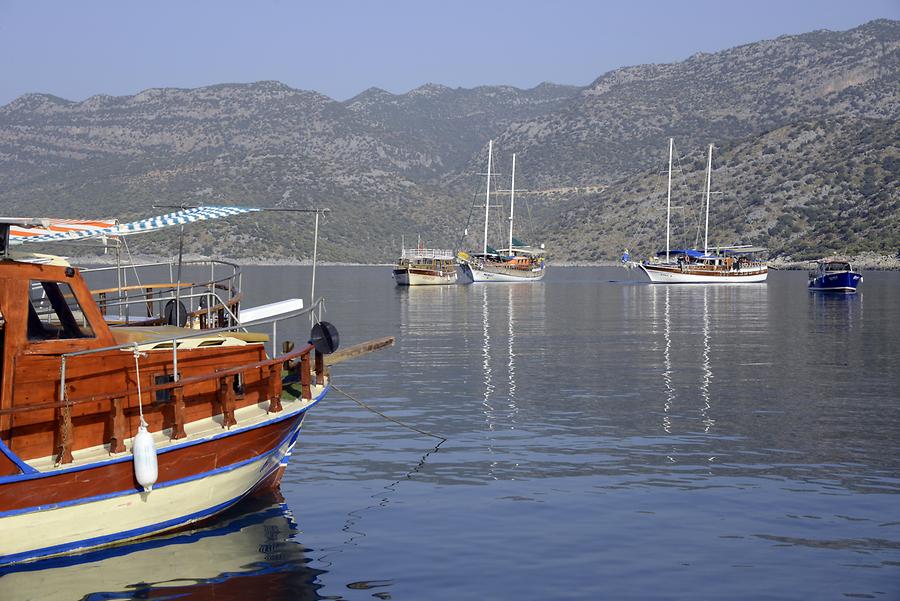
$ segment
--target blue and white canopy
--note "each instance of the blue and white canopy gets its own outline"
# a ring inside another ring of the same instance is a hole
[[[114,221],[48,219],[47,227],[10,227],[10,244],[17,244],[28,242],[35,242],[39,243],[73,241],[94,238],[117,237],[154,231],[173,226],[183,225],[196,222],[227,217],[245,213],[262,211],[258,208],[229,206],[200,206],[124,224],[119,224]]]

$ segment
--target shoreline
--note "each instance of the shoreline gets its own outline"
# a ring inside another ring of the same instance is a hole
[[[900,256],[892,256],[873,253],[860,253],[862,254],[838,257],[849,260],[855,269],[869,271],[900,271]],[[249,260],[245,258],[239,259],[228,257],[210,257],[192,254],[183,256],[185,261],[221,260],[243,266],[312,266],[312,260],[267,259]],[[777,258],[767,262],[770,269],[784,271],[808,271],[814,264],[814,260],[798,261],[787,258]],[[576,268],[585,267],[589,268],[604,267],[622,267],[622,263],[616,260],[594,261],[562,261],[556,262],[551,260],[550,265],[556,267]],[[115,260],[109,256],[97,255],[98,256],[68,257],[84,265],[115,265]],[[317,266],[374,267],[392,267],[394,263],[361,263],[330,261],[317,261]],[[133,257],[136,263],[171,261],[172,257],[160,255],[138,255]]]

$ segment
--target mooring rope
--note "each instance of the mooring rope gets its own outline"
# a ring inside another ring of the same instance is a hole
[[[377,410],[349,394],[332,383],[331,388],[357,404],[361,407],[387,420],[395,423],[403,427],[426,436],[438,439],[442,441],[442,443],[447,441],[447,438],[436,434],[425,431],[400,421]]]
[[[139,364],[139,358],[145,354],[139,351],[138,343],[134,341],[133,352],[135,364],[136,374],[137,391],[139,404],[139,416],[140,424],[147,427],[148,423],[144,420],[142,402],[141,379]]]

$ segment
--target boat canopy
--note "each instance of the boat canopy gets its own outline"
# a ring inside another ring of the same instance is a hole
[[[733,254],[752,254],[756,253],[767,252],[767,248],[759,246],[747,245],[733,245],[729,246],[724,246],[710,247],[708,251],[712,253]]]
[[[823,271],[852,271],[852,267],[849,261],[838,259],[825,259],[817,261]]]
[[[673,255],[685,255],[692,258],[701,258],[705,256],[703,252],[695,249],[669,249],[668,254]],[[656,256],[665,256],[667,253],[666,251],[659,251]]]
[[[251,212],[259,212],[260,208],[228,206],[200,206],[124,224],[120,224],[114,220],[88,220],[44,219],[32,225],[36,220],[18,220],[23,223],[10,223],[10,244],[55,242],[73,241],[93,238],[116,237],[153,231],[173,226],[189,224],[194,222],[220,218]]]

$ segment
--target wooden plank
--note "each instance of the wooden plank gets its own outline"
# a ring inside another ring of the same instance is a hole
[[[268,369],[268,395],[270,402],[268,413],[277,413],[283,410],[281,402],[282,386],[281,365],[271,365]]]
[[[73,428],[70,407],[65,406],[60,408],[59,415],[57,438],[58,439],[57,460],[57,464],[67,464],[73,462],[72,447],[73,437],[72,432]]]
[[[304,399],[311,399],[311,383],[310,362],[309,353],[302,355],[299,366],[301,387],[301,397]]]
[[[126,451],[124,441],[127,436],[126,427],[126,420],[124,410],[125,398],[115,398],[112,400],[111,415],[111,429],[112,435],[110,439],[110,453],[120,453]]]
[[[326,376],[325,357],[326,356],[316,350],[314,355],[315,363],[316,384],[320,386],[324,385]]]
[[[175,388],[170,391],[171,399],[171,403],[173,412],[172,439],[175,440],[181,439],[186,437],[185,428],[185,415],[184,392],[184,388]]]
[[[395,337],[389,336],[361,343],[342,350],[339,350],[325,357],[325,365],[329,366],[373,352],[394,345]]]
[[[219,401],[222,409],[223,421],[223,427],[228,428],[237,424],[235,417],[235,395],[233,385],[234,375],[228,375],[219,379]]]

